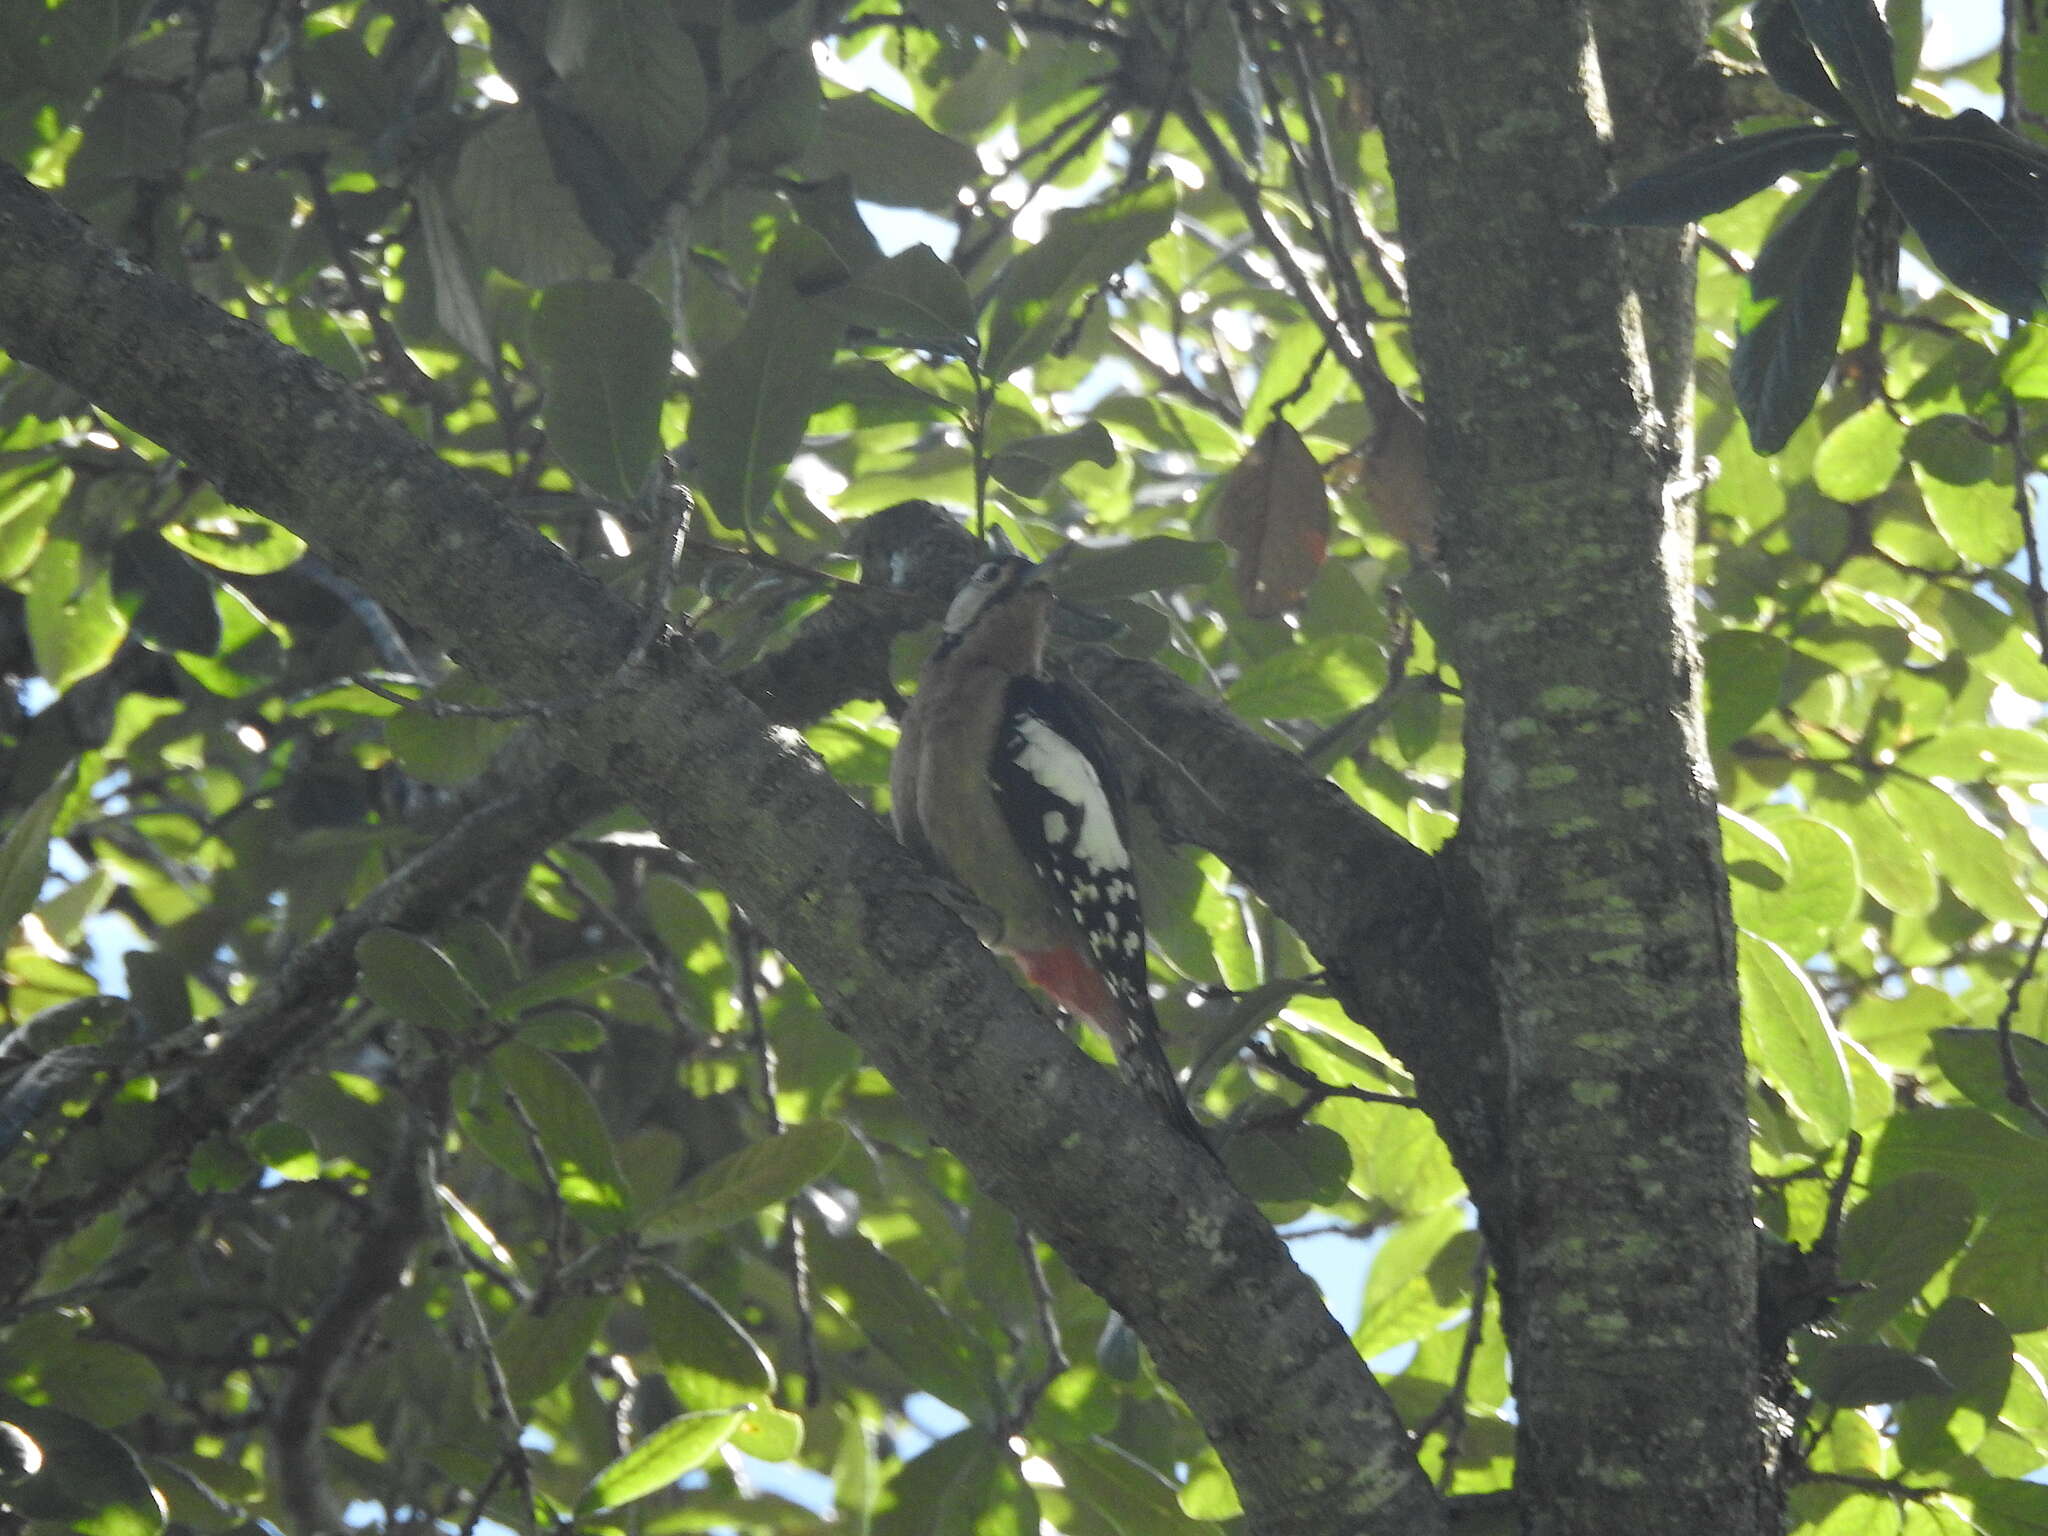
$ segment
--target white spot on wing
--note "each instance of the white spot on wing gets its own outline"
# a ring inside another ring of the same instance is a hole
[[[1053,810],[1046,813],[1044,817],[1044,834],[1048,843],[1056,844],[1064,840],[1068,833],[1067,817],[1061,811]]]
[[[1132,862],[1118,830],[1101,778],[1085,754],[1040,719],[1026,715],[1015,723],[1023,745],[1018,757],[1019,765],[1053,794],[1075,808],[1081,819],[1075,850],[1076,855],[1098,872],[1127,870]]]

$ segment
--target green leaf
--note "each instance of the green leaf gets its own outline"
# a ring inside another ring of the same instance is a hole
[[[657,1356],[678,1400],[689,1409],[729,1408],[770,1398],[775,1388],[775,1371],[769,1359],[745,1329],[708,1294],[692,1291],[660,1275],[649,1275],[642,1280],[642,1308]]]
[[[1972,107],[1947,122],[1916,113],[1909,138],[1872,158],[1879,180],[1924,247],[1933,266],[1954,285],[2016,316],[2027,318],[2045,303],[2041,280],[2048,257],[2048,166],[2038,150]]]
[[[464,979],[446,953],[424,938],[387,927],[372,930],[357,942],[356,957],[365,994],[392,1015],[418,1028],[459,1033],[477,1028],[484,1021],[484,1001]]]
[[[548,162],[557,180],[571,191],[583,226],[602,242],[617,269],[624,269],[637,260],[651,239],[655,214],[653,204],[614,149],[568,100],[537,93],[527,104],[539,127]]]
[[[709,360],[693,387],[688,439],[696,462],[695,479],[722,520],[734,527],[746,527],[779,487],[784,469],[800,447],[820,381],[837,348],[844,327],[831,300],[808,298],[799,283],[804,273],[817,270],[820,260],[837,265],[821,238],[800,225],[785,226],[772,249],[742,329]]]
[[[600,1232],[620,1231],[630,1220],[627,1195],[607,1130],[588,1089],[572,1071],[552,1055],[514,1041],[493,1052],[490,1063],[502,1082],[518,1099],[534,1127],[565,1205],[585,1224]]]
[[[223,628],[212,584],[186,555],[174,548],[155,529],[138,529],[114,545],[111,563],[112,588],[117,605],[128,615],[131,632],[153,646],[211,657],[221,648]]]
[[[1071,546],[1052,574],[1052,584],[1062,597],[1078,602],[1094,602],[1187,586],[1204,585],[1221,575],[1227,564],[1227,549],[1218,541],[1152,536],[1105,547]]]
[[[1750,272],[1750,295],[1739,316],[1739,334],[1730,370],[1734,394],[1757,454],[1776,454],[1806,417],[1835,360],[1852,272],[1860,171],[1854,166],[1838,170],[1802,201],[1774,230]]]
[[[1821,950],[1838,927],[1849,922],[1857,913],[1861,897],[1854,851],[1845,835],[1829,824],[1776,807],[1766,807],[1758,818],[1784,849],[1790,861],[1790,875],[1776,887],[1740,880],[1730,888],[1738,925],[1777,943],[1794,955],[1813,955]]]
[[[596,1474],[577,1501],[576,1512],[583,1516],[617,1508],[668,1487],[712,1458],[732,1436],[746,1416],[745,1410],[682,1414],[648,1436]]]
[[[8,1407],[8,1418],[27,1432],[44,1454],[40,1472],[6,1494],[11,1511],[30,1519],[63,1522],[63,1528],[90,1536],[155,1536],[165,1528],[169,1508],[160,1492],[153,1486],[128,1443],[80,1418],[53,1408],[18,1404]]]
[[[107,1430],[128,1422],[162,1406],[167,1387],[157,1367],[143,1354],[114,1342],[73,1336],[43,1353],[39,1362],[40,1383],[52,1406]]]
[[[745,109],[727,136],[734,162],[747,170],[770,171],[804,154],[820,133],[824,107],[818,71],[807,47],[787,49],[776,54],[746,82]]]
[[[1860,128],[1881,138],[1898,118],[1898,104],[1894,86],[1892,40],[1872,0],[1793,0],[1809,41],[1827,65],[1836,84],[1852,106]]]
[[[548,61],[566,79],[570,102],[616,155],[641,192],[652,198],[664,191],[704,132],[709,116],[709,92],[702,62],[678,9],[659,0],[564,0],[550,9],[546,42]]]
[[[500,1017],[514,1017],[523,1012],[593,990],[604,983],[634,973],[648,963],[646,953],[637,947],[625,947],[572,956],[505,990],[491,1000],[492,1013]]]
[[[1754,631],[1726,630],[1707,637],[1702,646],[1708,741],[1716,752],[1739,740],[1780,703],[1784,676],[1790,650],[1779,637]]]
[[[1988,917],[2024,923],[2037,920],[2033,904],[2016,884],[2017,871],[2001,837],[1961,798],[1932,785],[1897,774],[1888,776],[1878,788],[1878,798],[1908,836],[1931,854],[1936,869],[1963,900]]]
[[[611,256],[586,226],[574,194],[556,175],[536,112],[522,106],[496,117],[471,134],[463,146],[449,188],[450,212],[476,261],[535,287],[584,277],[611,264]]]
[[[1107,430],[1100,424],[1092,421],[1068,432],[1017,438],[999,447],[990,460],[990,472],[999,483],[1025,497],[1038,498],[1066,471],[1084,460],[1108,468],[1116,464],[1116,450]]]
[[[1351,1170],[1351,1152],[1340,1132],[1314,1123],[1299,1123],[1273,1128],[1247,1128],[1232,1136],[1226,1145],[1226,1164],[1243,1193],[1261,1204],[1327,1203],[1341,1197]]]
[[[1727,208],[1772,186],[1777,180],[1795,171],[1816,172],[1826,168],[1843,152],[1854,147],[1854,134],[1843,128],[1808,124],[1770,130],[1722,142],[1693,152],[1629,184],[1581,217],[1582,224],[1615,226],[1684,225]]]
[[[957,206],[962,187],[978,182],[982,174],[976,149],[929,126],[917,116],[869,91],[833,98],[825,103],[818,138],[804,159],[803,172],[813,180],[841,173],[850,177],[861,201],[899,207],[912,207],[950,216]]]
[[[1971,1297],[1952,1294],[1936,1309],[1915,1341],[1920,1352],[1932,1360],[1956,1389],[1950,1399],[1916,1398],[1901,1405],[1896,1443],[1902,1463],[1908,1469],[1935,1469],[1957,1454],[1975,1449],[2004,1404],[2014,1367],[2012,1334],[1988,1308]]]
[[[643,1222],[643,1234],[649,1241],[670,1241],[723,1227],[792,1197],[829,1170],[843,1153],[850,1137],[843,1123],[835,1120],[809,1122],[731,1153],[701,1171]]]
[[[539,294],[531,321],[530,341],[544,380],[544,407],[550,447],[562,464],[601,496],[628,501],[640,492],[660,452],[660,415],[669,376],[672,341],[667,315],[650,293],[625,281],[580,281],[554,285]]]
[[[881,1491],[871,1529],[875,1536],[1028,1536],[1037,1529],[1035,1498],[1016,1476],[1007,1446],[986,1430],[969,1428],[938,1442],[903,1464]],[[1031,1525],[1014,1524],[1028,1513]]]
[[[983,369],[990,378],[1003,379],[1046,355],[1066,325],[1070,311],[1082,296],[1143,258],[1151,245],[1171,228],[1176,206],[1172,181],[1162,178],[1139,189],[1090,205],[1062,210],[1050,216],[1045,236],[1014,259],[1000,277],[990,297]]]
[[[1877,796],[1863,792],[1852,798],[1838,798],[1830,794],[1817,794],[1812,805],[1813,814],[1847,834],[1855,850],[1858,873],[1866,891],[1891,910],[1904,916],[1921,916],[1932,910],[1939,897],[1939,887],[1925,852],[1909,840]]]
[[[1227,698],[1234,711],[1249,718],[1318,718],[1336,715],[1370,698],[1384,682],[1384,659],[1377,650],[1351,636],[1332,636],[1318,641],[1288,646],[1248,666],[1228,689]]]
[[[384,740],[407,773],[437,787],[450,788],[470,782],[486,769],[506,740],[518,729],[517,721],[455,714],[438,717],[424,707],[411,707],[385,720]],[[487,706],[500,702],[496,694],[466,673],[456,673],[433,690],[433,698],[445,704]]]
[[[106,563],[67,537],[49,538],[29,572],[25,615],[29,639],[38,672],[59,694],[102,670],[116,656],[127,629],[127,619],[113,598],[110,573]]]
[[[1724,859],[1730,870],[1741,878],[1774,889],[1790,878],[1793,868],[1789,853],[1776,835],[1762,824],[1724,804],[1718,808]]]
[[[1840,1235],[1840,1271],[1844,1281],[1871,1287],[1846,1299],[1841,1310],[1841,1327],[1849,1334],[1869,1334],[1891,1321],[1962,1248],[1974,1225],[1977,1203],[1967,1185],[1943,1173],[1913,1170],[1881,1184],[1846,1213]]]
[[[1947,1393],[1954,1388],[1931,1359],[1896,1348],[1875,1344],[1843,1344],[1824,1349],[1811,1363],[1802,1359],[1801,1374],[1818,1399],[1839,1409],[1900,1402],[1915,1396]]]
[[[525,1310],[515,1316],[494,1341],[494,1348],[505,1374],[508,1391],[514,1404],[523,1407],[550,1392],[568,1378],[590,1354],[613,1308],[612,1297],[584,1296],[558,1300],[545,1314]]]
[[[800,1452],[804,1438],[804,1420],[795,1413],[771,1407],[757,1407],[746,1414],[732,1435],[731,1442],[734,1449],[759,1460],[779,1462],[793,1460]]]
[[[76,782],[76,764],[70,765],[28,805],[0,839],[0,940],[11,934],[19,920],[35,906],[48,871],[49,847],[59,815]]]
[[[1856,114],[1828,74],[1810,40],[1793,0],[1763,0],[1752,13],[1751,32],[1761,61],[1775,82],[1842,124],[1853,122]]]
[[[1995,1311],[2001,1321],[2015,1333],[2026,1333],[2048,1327],[2048,1180],[2012,1178],[1954,1271],[1950,1286],[1954,1293],[1976,1297]]]
[[[1214,1536],[1218,1527],[1189,1517],[1181,1509],[1176,1485],[1116,1445],[1100,1439],[1049,1446],[1048,1455],[1058,1469],[1070,1495],[1108,1521],[1112,1529],[1127,1536]]]
[[[1814,485],[1825,495],[1842,502],[1859,502],[1875,498],[1889,487],[1902,464],[1907,428],[1887,401],[1878,399],[1837,424],[1824,439],[1814,461]]]
[[[240,575],[272,574],[295,564],[307,546],[297,535],[256,513],[230,505],[208,494],[194,499],[177,521],[166,524],[160,529],[163,540],[199,561]]]
[[[832,296],[846,322],[907,342],[963,351],[973,343],[974,310],[972,297],[961,274],[928,247],[920,243],[859,271]]]
[[[1427,1334],[1463,1309],[1460,1297],[1439,1294],[1432,1276],[1443,1256],[1454,1251],[1452,1246],[1469,1240],[1470,1217],[1454,1204],[1401,1222],[1373,1259],[1367,1274],[1362,1320],[1352,1344],[1366,1359]]]
[[[1816,989],[1801,966],[1775,944],[1758,936],[1738,934],[1738,967],[1741,987],[1743,1034],[1751,1061],[1800,1118],[1812,1125],[1822,1145],[1831,1145],[1844,1137],[1852,1127],[1853,1098],[1839,1038]]]
[[[855,1230],[841,1236],[812,1241],[810,1249],[814,1273],[821,1288],[915,1384],[979,1422],[992,1419],[997,1399],[993,1361],[981,1336],[964,1326],[925,1284]]]
[[[2048,783],[2048,740],[2035,732],[2002,726],[1963,724],[1911,744],[1898,754],[1898,765],[1913,775],[2018,786]]]

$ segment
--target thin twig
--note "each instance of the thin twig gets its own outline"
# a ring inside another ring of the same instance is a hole
[[[1039,1402],[1050,1385],[1070,1368],[1071,1362],[1065,1350],[1055,1311],[1054,1300],[1033,1233],[1019,1221],[1015,1229],[1016,1239],[1032,1294],[1036,1324],[1046,1355],[1046,1363],[1042,1371],[1025,1384],[1006,1423],[1011,1434],[1021,1433],[1029,1423]]]
[[[1413,1430],[1413,1443],[1418,1446],[1432,1433],[1442,1428],[1445,1440],[1437,1484],[1439,1494],[1448,1493],[1453,1478],[1456,1459],[1468,1417],[1467,1398],[1472,1367],[1484,1332],[1490,1271],[1489,1257],[1482,1239],[1474,1260],[1472,1272],[1473,1301],[1452,1382],[1440,1404]]]
[[[1254,1040],[1246,1048],[1258,1062],[1276,1075],[1301,1088],[1309,1095],[1308,1108],[1326,1099],[1337,1098],[1408,1108],[1419,1108],[1419,1101],[1413,1096],[1388,1093],[1327,1082],[1294,1061],[1268,1042]]]
[[[2041,549],[2033,518],[2029,480],[2031,470],[2025,438],[2024,418],[2015,400],[2008,398],[2003,439],[2010,454],[2013,479],[2013,508],[2022,533],[2027,567],[2026,597],[2043,663],[2048,666],[2048,587],[2044,587]]]
[[[1996,1024],[2006,1095],[2010,1102],[2027,1113],[2044,1127],[2048,1127],[2048,1109],[2034,1096],[2027,1083],[2017,1056],[2013,1028],[2023,989],[2035,972],[2044,942],[2048,940],[2048,918],[2044,918],[2030,943],[2019,972],[2010,984]]]
[[[734,951],[735,989],[760,1071],[765,1116],[774,1135],[783,1129],[777,1098],[779,1091],[779,1062],[767,1031],[759,994],[760,940],[746,914],[735,909],[730,924]],[[802,1384],[793,1406],[802,1411],[820,1399],[821,1366],[816,1346],[815,1306],[802,1213],[802,1193],[785,1203],[783,1226],[778,1248],[787,1273],[798,1330],[798,1352],[803,1364]]]
[[[505,1438],[500,1460],[508,1466],[522,1500],[522,1514],[516,1529],[532,1530],[536,1499],[531,1473],[521,1440],[523,1427],[480,1306],[465,1274],[462,1248],[448,1220],[446,1209],[437,1199],[433,1206],[442,1239],[455,1263],[452,1284],[461,1299],[473,1346],[483,1363],[493,1416],[499,1420]],[[437,1150],[430,1144],[426,1150],[428,1183],[440,1184]]]

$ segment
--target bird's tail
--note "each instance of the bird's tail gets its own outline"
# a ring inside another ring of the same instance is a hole
[[[1189,1107],[1174,1070],[1161,1044],[1157,1022],[1148,1006],[1140,1019],[1116,1021],[1120,1027],[1108,1032],[1124,1078],[1160,1105],[1170,1123],[1195,1143],[1215,1155],[1208,1135]]]

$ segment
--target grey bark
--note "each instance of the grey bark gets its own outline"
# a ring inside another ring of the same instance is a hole
[[[1382,115],[1402,223],[1454,617],[1452,643],[1467,703],[1464,844],[1487,911],[1509,1063],[1508,1129],[1519,1277],[1510,1316],[1519,1407],[1518,1484],[1527,1532],[1756,1531],[1760,1525],[1753,1261],[1744,1084],[1730,921],[1698,701],[1683,444],[1657,399],[1682,397],[1689,323],[1678,324],[1682,277],[1648,268],[1655,250],[1572,225],[1611,188],[1605,99],[1586,6],[1516,0],[1485,6],[1368,0]],[[1697,8],[1608,0],[1601,13],[1657,38],[1667,60],[1697,49]],[[1653,374],[1643,343],[1645,293],[1666,358]],[[1622,96],[1640,115],[1646,77],[1637,69]]]

